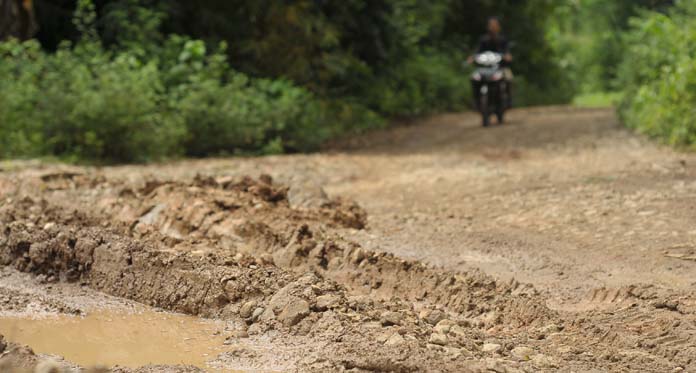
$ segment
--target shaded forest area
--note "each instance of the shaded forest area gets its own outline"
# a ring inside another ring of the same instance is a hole
[[[644,44],[632,42],[650,22],[677,22],[677,17],[691,17],[693,8],[688,2],[653,0],[603,2],[596,0],[533,0],[517,1],[463,0],[352,0],[232,1],[96,0],[40,0],[32,3],[37,29],[34,40],[23,42],[12,40],[0,43],[0,135],[0,157],[56,156],[68,160],[94,160],[110,162],[137,162],[172,157],[312,151],[330,138],[382,127],[392,118],[468,109],[470,101],[469,68],[464,62],[485,28],[486,19],[493,14],[502,18],[505,32],[514,43],[517,105],[569,103],[578,93],[640,91],[645,74],[630,70],[635,65],[624,63]],[[628,123],[644,129],[641,104],[624,100],[622,111]],[[665,44],[656,40],[658,50]],[[692,56],[693,51],[677,51]]]

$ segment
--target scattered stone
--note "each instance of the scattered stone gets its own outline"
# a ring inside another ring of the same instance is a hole
[[[310,310],[308,302],[302,299],[296,298],[288,303],[283,309],[282,311],[278,316],[278,320],[282,322],[285,326],[289,327],[295,325],[299,322],[310,313]]]
[[[519,346],[514,348],[511,350],[511,355],[516,358],[522,360],[530,360],[533,355],[536,354],[534,350],[528,347],[523,346]]]
[[[445,351],[444,347],[443,346],[431,343],[427,343],[426,346],[427,349],[437,351]]]
[[[390,346],[396,346],[405,343],[405,338],[398,333],[395,333],[390,337],[386,340],[385,345]]]
[[[388,311],[381,314],[381,322],[383,326],[401,325],[402,319],[403,321],[403,316],[400,312]]]
[[[35,373],[62,373],[66,372],[61,365],[57,362],[49,359],[50,360],[45,360],[38,363],[34,370]]]
[[[459,348],[453,347],[445,347],[445,353],[453,360],[463,356],[467,356],[468,357],[472,355],[469,351],[463,350]]]
[[[434,310],[427,312],[423,318],[426,322],[432,325],[435,325],[446,318],[446,316],[444,312],[440,310]]]
[[[456,325],[457,324],[453,321],[448,319],[444,319],[437,323],[434,329],[435,332],[443,334],[448,334],[452,327]]]
[[[264,308],[262,307],[258,307],[256,308],[255,308],[251,316],[252,321],[257,321],[259,318],[264,312]]]
[[[449,332],[451,334],[459,337],[467,335],[466,334],[466,329],[458,325],[454,325],[450,327]]]
[[[489,371],[499,373],[507,373],[511,371],[506,367],[506,366],[504,361],[499,359],[487,359],[486,362],[486,369]]]
[[[538,367],[539,368],[558,368],[558,364],[551,357],[541,354],[537,354],[533,356],[532,356],[531,360],[534,366]]]
[[[264,253],[260,255],[259,258],[262,264],[267,265],[275,265],[274,260],[272,255],[268,253]]]
[[[250,325],[247,331],[248,335],[259,335],[264,333],[267,329],[267,328],[264,324],[260,323],[258,323]]]
[[[351,309],[358,310],[365,310],[372,306],[374,302],[369,296],[363,295],[353,295],[347,297],[348,304]]]
[[[492,353],[499,352],[502,348],[503,347],[499,344],[493,343],[485,343],[482,347],[482,352],[488,353]]]
[[[244,318],[248,318],[252,316],[252,314],[255,309],[257,304],[256,301],[249,301],[245,303],[244,303],[240,309],[240,316]]]
[[[235,338],[249,338],[249,333],[245,330],[239,329],[241,330],[236,330],[231,333],[230,336],[230,337]]]
[[[316,301],[315,306],[318,311],[324,311],[328,309],[332,309],[337,307],[339,305],[340,299],[337,295],[333,294],[327,294],[316,297]]]
[[[258,319],[254,321],[264,321],[266,322],[274,319],[275,317],[275,315],[271,308],[266,308],[258,318]]]
[[[429,339],[429,343],[435,344],[437,345],[444,346],[448,344],[448,339],[446,335],[438,333],[433,333]]]

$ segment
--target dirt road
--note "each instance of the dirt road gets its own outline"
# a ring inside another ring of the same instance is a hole
[[[4,201],[0,214],[0,255],[8,268],[0,278],[0,291],[17,293],[15,300],[39,292],[43,300],[29,312],[21,303],[3,306],[6,312],[90,313],[96,307],[76,296],[65,300],[71,286],[83,285],[78,291],[100,291],[117,297],[108,301],[130,305],[125,298],[169,310],[228,322],[221,331],[231,349],[210,360],[208,367],[223,369],[398,371],[693,371],[696,367],[696,156],[661,147],[622,128],[612,110],[553,107],[513,111],[506,126],[482,129],[475,114],[443,115],[337,144],[320,154],[186,161],[160,165],[95,168],[8,164],[0,174],[0,192]],[[39,274],[39,280],[18,280],[18,271]],[[56,288],[63,294],[56,307]],[[197,286],[215,282],[220,286]]]

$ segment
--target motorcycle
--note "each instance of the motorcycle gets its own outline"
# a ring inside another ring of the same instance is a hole
[[[508,92],[504,69],[502,65],[503,61],[503,54],[487,51],[474,56],[474,63],[476,67],[471,77],[474,89],[479,90],[475,94],[477,108],[482,116],[482,124],[485,127],[490,125],[490,116],[494,113],[497,117],[499,125],[504,123],[504,119],[505,111],[508,107],[509,100],[507,96]]]

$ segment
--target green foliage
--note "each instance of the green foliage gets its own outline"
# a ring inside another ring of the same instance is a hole
[[[672,145],[689,146],[696,144],[696,26],[692,21],[696,15],[696,4],[689,1],[683,1],[667,14],[652,12],[646,12],[632,22],[632,27],[626,38],[629,46],[626,57],[620,68],[620,81],[625,88],[625,99],[621,106],[621,114],[627,124],[648,135],[660,138]]]
[[[370,83],[370,88],[364,100],[378,112],[391,116],[428,114],[435,111],[458,110],[465,109],[471,100],[471,88],[468,71],[462,68],[462,64],[454,62],[445,55],[433,53],[423,53],[403,62]]]
[[[621,102],[622,96],[622,92],[597,92],[593,93],[589,93],[581,94],[577,96],[573,99],[573,105],[579,107],[594,108],[613,107]]]
[[[52,155],[69,159],[115,162],[138,162],[181,155],[250,154],[316,150],[326,139],[383,126],[388,117],[420,115],[441,111],[465,109],[470,102],[469,69],[463,64],[485,26],[487,16],[502,15],[506,33],[515,41],[518,103],[531,104],[567,101],[570,95],[545,30],[556,3],[550,0],[499,1],[481,0],[355,0],[335,1],[315,0],[201,1],[165,0],[42,0],[36,11],[42,27],[39,36],[45,51],[35,42],[20,44],[11,40],[0,44],[0,157]]]
[[[630,44],[623,38],[629,27],[630,19],[637,16],[644,9],[664,11],[673,4],[673,0],[557,0],[556,8],[547,29],[547,36],[559,59],[559,65],[563,68],[566,79],[573,89],[581,94],[621,90],[618,81],[618,67],[625,58],[626,50]]]
[[[173,35],[159,45],[142,48],[137,31],[133,34],[136,40],[123,39],[111,51],[104,48],[98,39],[92,38],[94,12],[88,1],[82,1],[74,21],[86,36],[76,44],[65,43],[54,53],[44,53],[35,41],[23,43],[12,41],[0,43],[0,135],[0,157],[55,155],[70,160],[88,160],[112,162],[140,162],[185,154],[195,156],[225,154],[314,150],[329,138],[349,131],[357,120],[370,127],[381,125],[381,119],[360,106],[318,100],[314,94],[285,80],[254,79],[231,69],[227,62],[225,42],[211,52],[203,41]]]
[[[66,46],[53,55],[44,55],[35,43],[20,44],[15,42],[7,42],[0,45],[0,52],[6,57],[9,49],[14,58],[1,58],[0,71],[5,77],[0,85],[0,134],[4,156],[22,156],[55,155],[71,159],[88,159],[114,161],[142,161],[175,153],[180,129],[175,118],[161,110],[159,93],[161,89],[155,64],[141,64],[131,56],[123,54],[111,59],[107,54],[92,56],[87,60]]]

